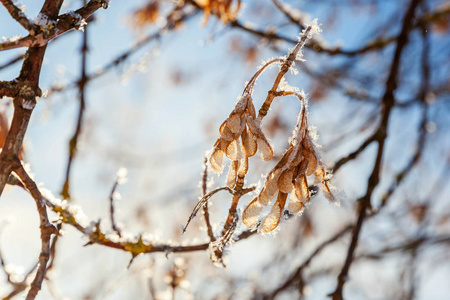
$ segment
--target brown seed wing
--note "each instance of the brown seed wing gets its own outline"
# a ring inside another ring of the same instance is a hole
[[[252,133],[245,128],[242,133],[241,137],[243,146],[243,151],[247,157],[251,157],[252,156],[256,153],[257,149],[257,143],[256,139]]]
[[[289,169],[282,172],[278,181],[278,187],[280,191],[286,193],[290,193],[293,188],[293,180],[294,169],[292,168],[293,169]]]
[[[221,173],[223,170],[222,162],[223,160],[223,152],[221,149],[217,149],[217,147],[213,152],[209,160],[211,167],[215,173]]]
[[[252,201],[245,209],[242,216],[242,220],[245,225],[250,228],[254,228],[256,226],[258,221],[258,217],[263,207],[263,205],[259,202],[257,197],[255,197]]]
[[[303,209],[304,204],[301,200],[296,197],[296,193],[294,192],[293,191],[290,195],[290,197],[288,207],[289,212],[293,214],[297,213]]]
[[[268,205],[272,199],[273,199],[276,194],[278,190],[278,180],[281,172],[280,168],[275,170],[269,173],[266,179],[265,184],[259,196],[259,201],[264,205]]]
[[[226,181],[228,187],[232,189],[235,187],[236,183],[238,167],[239,167],[239,162],[237,159],[236,161],[232,161],[230,165],[229,170]]]
[[[287,198],[287,194],[285,193],[280,192],[278,195],[277,200],[273,206],[271,211],[267,217],[263,220],[260,227],[260,231],[263,232],[267,233],[273,231],[278,225],[280,221],[282,211],[285,205],[286,200]]]

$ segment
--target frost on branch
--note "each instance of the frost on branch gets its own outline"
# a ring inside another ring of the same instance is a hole
[[[39,26],[44,33],[49,34],[52,29],[56,26],[56,21],[49,20],[48,16],[47,15],[43,13],[39,13],[37,17],[35,18],[34,23],[35,25]]]

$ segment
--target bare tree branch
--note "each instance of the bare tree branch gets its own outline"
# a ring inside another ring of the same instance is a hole
[[[13,1],[9,0],[0,0],[5,7],[13,18],[24,28],[29,32],[33,30],[33,26],[25,15],[20,8],[19,8],[15,5]]]
[[[88,39],[88,29],[86,28],[83,33],[83,37],[81,49],[81,74],[80,78],[78,82],[79,102],[79,106],[76,125],[75,130],[71,139],[70,139],[68,147],[69,151],[68,159],[63,187],[61,192],[61,196],[65,199],[70,199],[70,174],[72,163],[76,155],[77,151],[78,144],[78,140],[82,132],[82,129],[86,104],[86,89],[88,81],[87,72]]]
[[[40,220],[41,239],[42,245],[41,252],[39,256],[39,265],[34,279],[31,284],[31,288],[27,295],[26,299],[30,300],[34,299],[41,288],[42,283],[44,279],[47,268],[47,264],[50,257],[50,242],[52,234],[58,234],[58,230],[49,222],[46,209],[46,205],[41,194],[34,181],[29,176],[21,164],[14,169],[14,171],[21,180],[29,192],[35,200],[38,212],[39,212]]]
[[[33,29],[37,32],[20,39],[8,42],[0,43],[0,51],[8,50],[23,47],[42,47],[48,44],[48,42],[56,38],[66,32],[73,29],[77,29],[83,26],[83,22],[97,10],[102,7],[106,8],[107,4],[106,0],[92,0],[81,8],[72,13],[65,14],[58,16],[58,21],[48,15],[50,22],[45,25],[44,28],[37,23]],[[45,10],[40,12],[45,15]]]
[[[301,265],[276,289],[269,295],[268,295],[263,298],[268,299],[274,299],[280,293],[286,290],[298,281],[302,287],[306,286],[305,285],[303,274],[304,269],[309,266],[313,259],[323,250],[330,245],[338,240],[351,230],[355,226],[351,225],[348,225],[341,230],[336,233],[331,237],[325,241],[319,244],[315,249]],[[303,289],[303,288],[299,288],[301,294]]]
[[[383,107],[381,121],[377,131],[376,140],[378,144],[378,149],[374,167],[369,179],[365,196],[358,200],[359,204],[359,215],[353,234],[345,262],[338,277],[338,283],[335,291],[329,295],[334,300],[343,300],[343,288],[347,279],[350,268],[358,242],[359,236],[366,214],[367,209],[371,208],[371,200],[372,194],[379,182],[381,167],[381,162],[384,150],[385,141],[387,136],[388,124],[391,112],[395,102],[394,93],[397,87],[398,74],[402,53],[408,41],[408,37],[413,25],[416,8],[422,0],[412,0],[409,5],[404,17],[401,32],[398,38],[394,56],[392,62],[386,84],[386,89],[382,99]]]

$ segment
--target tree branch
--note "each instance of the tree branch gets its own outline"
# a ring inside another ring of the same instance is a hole
[[[210,222],[208,206],[208,202],[207,201],[203,207],[203,214],[206,226],[207,226],[207,232],[211,242],[214,242],[216,239],[214,235],[212,227]],[[208,163],[207,165],[208,159],[209,158],[205,157],[204,162],[204,167],[202,181],[202,198],[203,196],[204,198],[207,193],[208,170]]]
[[[311,40],[305,47],[320,53],[325,53],[332,56],[336,55],[353,56],[379,50],[384,48],[399,39],[399,35],[396,36],[378,37],[359,48],[355,49],[343,49],[339,46],[332,48],[327,47],[321,44],[317,41]],[[296,40],[280,35],[275,32],[268,30],[266,31],[257,29],[246,25],[237,19],[228,23],[232,27],[237,28],[254,35],[271,40],[278,40],[287,42],[293,44],[297,44]],[[450,4],[444,4],[438,9],[430,13],[425,14],[418,19],[414,26],[417,27],[436,22],[442,18],[450,14]]]
[[[19,161],[16,163],[20,164],[14,169],[14,171],[23,183],[26,188],[35,200],[40,219],[41,241],[42,245],[41,248],[41,252],[39,256],[39,265],[34,279],[31,284],[31,287],[25,299],[30,300],[34,299],[41,288],[42,283],[44,279],[50,255],[50,240],[52,234],[58,234],[58,230],[49,222],[46,209],[46,206],[42,196],[34,181],[29,176]]]
[[[308,257],[286,280],[286,281],[269,295],[263,298],[266,299],[274,299],[278,294],[292,286],[295,282],[299,281],[304,283],[303,276],[303,270],[310,265],[311,261],[323,250],[330,245],[338,240],[351,230],[355,226],[351,225],[348,225],[336,233],[331,237],[317,246],[315,249]]]
[[[381,167],[381,162],[384,150],[385,141],[387,136],[388,124],[391,112],[395,102],[394,93],[397,87],[398,74],[402,53],[408,41],[409,34],[413,26],[415,11],[421,0],[411,0],[404,17],[401,32],[398,38],[397,43],[388,78],[385,85],[386,87],[384,95],[382,99],[383,107],[381,121],[377,131],[376,138],[378,145],[378,149],[374,167],[369,179],[365,196],[358,200],[359,204],[359,215],[348,250],[345,262],[338,277],[338,283],[335,291],[329,295],[334,300],[343,300],[343,289],[348,277],[348,274],[358,242],[359,236],[367,211],[371,206],[371,200],[372,194],[379,182]]]
[[[24,28],[29,32],[33,30],[33,26],[25,15],[22,11],[21,9],[16,6],[15,5],[13,1],[9,0],[0,0],[0,1],[8,11],[13,18]]]
[[[91,0],[89,3],[74,12],[69,13],[58,16],[58,21],[53,21],[57,25],[52,25],[51,20],[46,26],[39,26],[37,23],[35,27],[36,34],[31,34],[23,38],[13,41],[2,43],[0,43],[0,51],[23,47],[41,47],[47,45],[52,40],[66,32],[73,29],[77,29],[83,26],[83,20],[85,20],[101,7],[107,8],[107,4],[106,0]],[[41,14],[48,15],[41,11]]]
[[[16,97],[19,93],[21,86],[17,80],[13,80],[15,81],[0,81],[0,99],[4,97],[4,96],[14,98],[12,97]]]

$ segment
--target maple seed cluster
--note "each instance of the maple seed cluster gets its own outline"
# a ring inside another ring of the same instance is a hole
[[[273,157],[273,150],[260,127],[260,121],[256,118],[256,114],[252,99],[249,95],[244,95],[238,101],[234,109],[226,120],[224,121],[219,130],[220,136],[216,142],[210,160],[211,169],[220,174],[223,170],[222,163],[224,154],[231,160],[231,164],[227,178],[227,187],[234,188],[238,182],[243,184],[243,180],[248,170],[248,158],[254,155],[259,148],[262,160],[271,160]]]
[[[310,198],[307,176],[315,174],[315,183],[320,183],[325,196],[331,203],[337,203],[332,194],[326,180],[326,172],[316,153],[313,139],[307,126],[307,121],[305,100],[304,96],[296,93],[284,93],[294,95],[302,101],[303,105],[302,109],[299,115],[298,121],[289,145],[288,149],[274,168],[266,177],[263,189],[250,203],[243,212],[242,220],[247,227],[254,228],[258,225],[258,218],[264,206],[269,205],[275,196],[278,195],[276,200],[269,215],[264,218],[259,227],[260,232],[272,232],[278,225],[284,208],[286,203],[288,194],[290,194],[288,209],[291,214],[301,212]]]
[[[296,60],[303,61],[301,50],[307,39],[311,38],[313,33],[317,33],[321,31],[316,18],[303,31],[298,43],[290,52],[288,56],[270,60],[263,64],[247,84],[242,95],[237,101],[233,110],[220,127],[219,131],[220,135],[215,144],[209,159],[210,167],[219,174],[223,171],[223,158],[224,154],[231,161],[226,183],[228,187],[238,192],[243,189],[245,176],[248,171],[248,159],[260,150],[262,160],[272,160],[274,152],[261,128],[261,122],[269,109],[274,97],[292,96],[297,97],[303,105],[301,110],[288,148],[279,161],[266,177],[262,190],[248,205],[243,212],[242,221],[248,227],[254,229],[258,227],[261,232],[270,232],[277,228],[289,194],[290,194],[288,210],[291,214],[300,213],[310,200],[308,177],[314,175],[316,184],[320,184],[323,194],[331,203],[338,204],[333,195],[328,184],[329,179],[325,169],[317,154],[315,143],[315,136],[308,127],[307,120],[306,95],[295,88],[289,86],[283,77]],[[270,91],[257,116],[252,98],[253,89],[256,81],[263,71],[273,64],[280,64],[280,70]],[[236,209],[240,196],[235,194],[233,198],[232,204],[227,222],[228,228],[235,218]],[[276,196],[276,199],[269,214],[260,223],[259,218],[264,207],[270,205]]]

